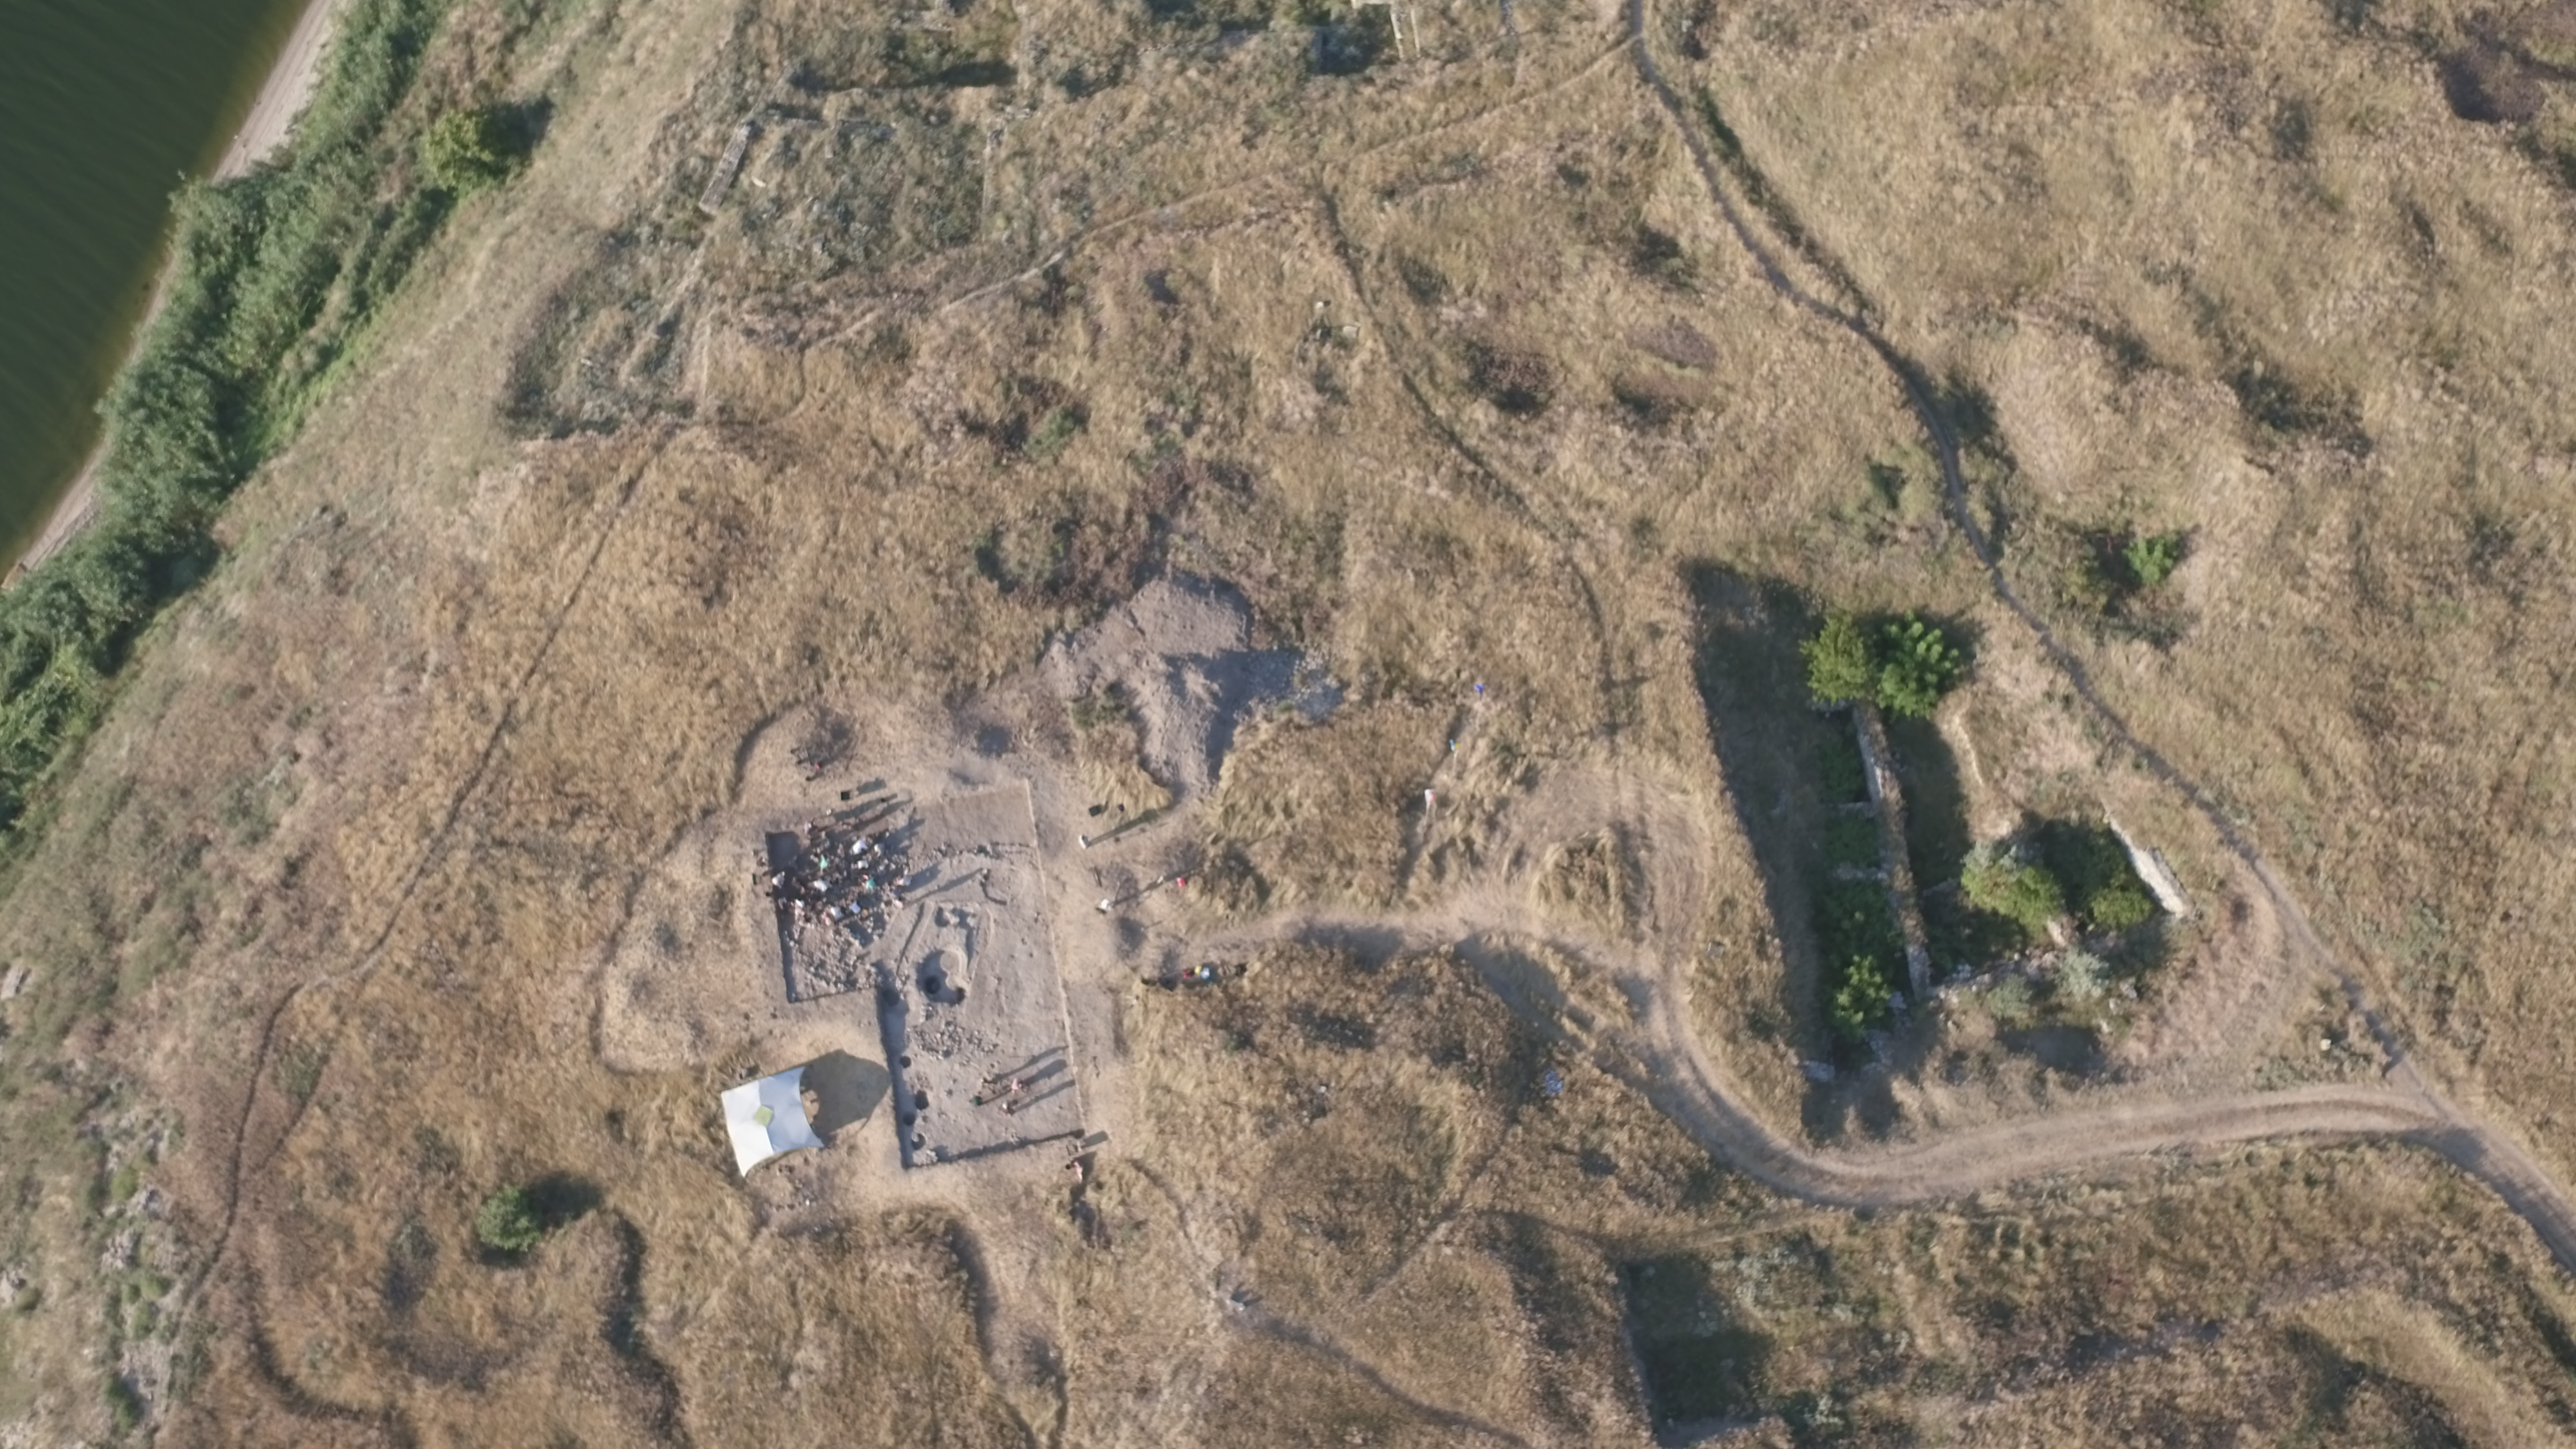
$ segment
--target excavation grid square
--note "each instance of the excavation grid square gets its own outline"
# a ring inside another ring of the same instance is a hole
[[[924,810],[909,841],[913,877],[870,968],[894,1095],[901,1160],[908,1167],[959,1161],[1080,1134],[1083,1112],[1067,1053],[1067,1022],[1062,988],[1049,941],[1028,790],[1021,785],[938,803]]]

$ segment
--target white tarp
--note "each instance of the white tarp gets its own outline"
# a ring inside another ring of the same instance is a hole
[[[812,1130],[804,1105],[801,1084],[801,1066],[728,1089],[721,1094],[724,1116],[740,1172],[745,1175],[760,1162],[789,1151],[824,1145]]]

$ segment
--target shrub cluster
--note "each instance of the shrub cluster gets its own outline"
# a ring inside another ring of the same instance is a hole
[[[1830,868],[1876,871],[1882,866],[1879,826],[1875,815],[1857,815],[1843,814],[1827,820],[1822,837],[1825,864]]]
[[[2116,934],[2143,924],[2154,913],[2155,907],[2142,883],[2124,872],[2121,878],[2104,883],[2083,898],[2083,914],[2087,927],[2093,931]]]
[[[1998,1022],[2007,1026],[2020,1026],[2030,1021],[2035,1010],[2027,984],[2019,976],[2006,976],[1985,993],[1985,1005],[1990,1015]]]
[[[1966,668],[1963,654],[1940,627],[1912,614],[1884,621],[1874,631],[1853,615],[1839,612],[1829,615],[1817,633],[1800,647],[1807,664],[1810,692],[1819,703],[1834,704],[1870,701],[1889,713],[1904,716],[1927,716],[1963,676]]]
[[[526,157],[531,139],[523,116],[515,107],[483,106],[455,110],[441,116],[427,129],[422,146],[423,161],[434,185],[459,196],[506,179]]]
[[[2109,968],[2101,958],[2085,951],[2077,950],[2068,952],[2060,964],[2056,975],[2055,992],[2058,997],[2071,1003],[2082,1004],[2099,1000],[2107,991],[2109,983]]]
[[[2068,536],[2067,545],[2073,552],[2059,572],[2057,591],[2062,602],[2077,613],[2124,626],[2124,630],[2153,640],[2170,632],[2175,601],[2160,592],[2188,553],[2188,534],[2180,530],[2144,534],[2130,529],[2109,529]]]
[[[475,1218],[475,1235],[483,1245],[497,1252],[516,1255],[532,1249],[543,1239],[546,1229],[544,1218],[535,1199],[524,1187],[510,1186],[494,1191],[481,1205]]]
[[[1884,1025],[1892,1014],[1889,1000],[1903,951],[1903,938],[1891,912],[1884,885],[1870,880],[1848,880],[1829,883],[1815,898],[1815,920],[1818,945],[1828,968],[1823,988],[1828,1021],[1837,1036],[1846,1042],[1857,1042],[1867,1030]]]
[[[2182,560],[2185,538],[2179,531],[2131,537],[2122,548],[2122,556],[2131,580],[2138,589],[2151,590],[2161,585],[2179,565]]]
[[[1867,1031],[1885,1025],[1892,1016],[1891,998],[1894,988],[1882,963],[1873,956],[1857,956],[1843,963],[1840,978],[1829,997],[1828,1018],[1836,1034],[1846,1041],[1859,1041]]]
[[[2088,932],[2118,934],[2142,924],[2155,913],[2155,905],[2118,838],[2103,825],[2053,821],[2037,831],[2040,851],[2054,873],[2064,884],[2066,897]]]
[[[1988,842],[1973,847],[1962,868],[1961,890],[1973,906],[2015,920],[2034,936],[2044,933],[2050,924],[2067,913],[2063,888],[2055,877],[2017,848]]]
[[[2072,915],[2087,933],[2118,935],[2144,923],[2154,914],[2155,905],[2115,836],[2105,827],[2053,820],[2034,827],[2028,845],[1987,842],[1973,848],[1962,866],[1960,888],[1972,907],[2014,920],[2034,937],[2044,934],[2052,921]]]
[[[189,184],[176,198],[174,254],[164,303],[132,362],[101,407],[107,422],[98,514],[80,536],[0,598],[0,829],[15,826],[37,781],[98,716],[110,677],[159,608],[202,576],[216,552],[209,529],[221,505],[290,431],[332,364],[396,284],[444,215],[444,193],[387,183],[402,171],[389,136],[442,0],[353,0],[340,21],[331,64],[283,159],[230,182]]]

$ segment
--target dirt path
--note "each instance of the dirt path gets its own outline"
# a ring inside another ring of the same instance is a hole
[[[1943,479],[1946,512],[1979,559],[1995,597],[2023,624],[2108,735],[2206,818],[2227,847],[2249,868],[2281,920],[2288,960],[2313,962],[2336,980],[2351,1007],[2367,1021],[2390,1063],[2384,1088],[2337,1087],[2273,1094],[2222,1096],[2161,1106],[2120,1106],[1973,1131],[1875,1158],[1825,1158],[1788,1149],[1726,1093],[1690,1031],[1670,1021],[1654,1034],[1659,1057],[1682,1051],[1690,1068],[1647,1086],[1711,1145],[1749,1172],[1786,1191],[1859,1206],[1913,1202],[2142,1152],[2272,1137],[2329,1134],[2400,1135],[2429,1147],[2491,1188],[2529,1223],[2565,1271],[2576,1273],[2576,1202],[2504,1131],[2459,1108],[2417,1071],[2404,1045],[2373,1009],[2359,975],[2332,953],[2255,847],[2199,785],[2139,737],[2095,687],[2084,664],[2017,593],[2002,568],[2001,552],[1973,515],[1966,494],[1956,435],[1921,370],[1878,331],[1865,308],[1849,312],[1811,294],[1793,280],[1737,207],[1687,108],[1652,56],[1646,0],[1628,0],[1629,43],[1636,71],[1675,125],[1714,204],[1773,290],[1808,314],[1852,334],[1894,375],[1932,443]]]
[[[1396,941],[1405,950],[1455,948],[1514,1010],[1645,1095],[1716,1156],[1770,1188],[1804,1199],[1847,1207],[1894,1207],[1945,1201],[2018,1181],[2134,1157],[2263,1140],[2394,1135],[2421,1142],[2489,1181],[2511,1202],[2517,1196],[2465,1157],[2456,1136],[2462,1124],[2408,1085],[2331,1084],[2281,1092],[2245,1092],[2198,1099],[2146,1097],[1946,1134],[1921,1143],[1832,1151],[1810,1150],[1781,1135],[1739,1099],[1686,1020],[1676,977],[1639,952],[1577,933],[1505,903],[1500,892],[1478,891],[1457,906],[1400,916],[1307,913],[1194,945],[1217,956],[1277,939]],[[1632,1008],[1629,1022],[1569,1025],[1568,1000],[1553,999],[1562,983],[1531,962],[1536,945],[1605,967]],[[2503,1173],[2528,1196],[2529,1182]]]

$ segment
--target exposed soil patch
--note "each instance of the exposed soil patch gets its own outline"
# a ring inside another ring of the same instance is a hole
[[[1295,650],[1252,648],[1250,608],[1238,590],[1209,580],[1176,574],[1154,581],[1099,623],[1051,649],[1041,668],[1046,681],[1069,703],[1111,691],[1132,710],[1141,732],[1142,766],[1154,780],[1186,797],[1201,794],[1214,782],[1245,715],[1266,704],[1291,706],[1309,720],[1321,720],[1338,704],[1341,692]]]

